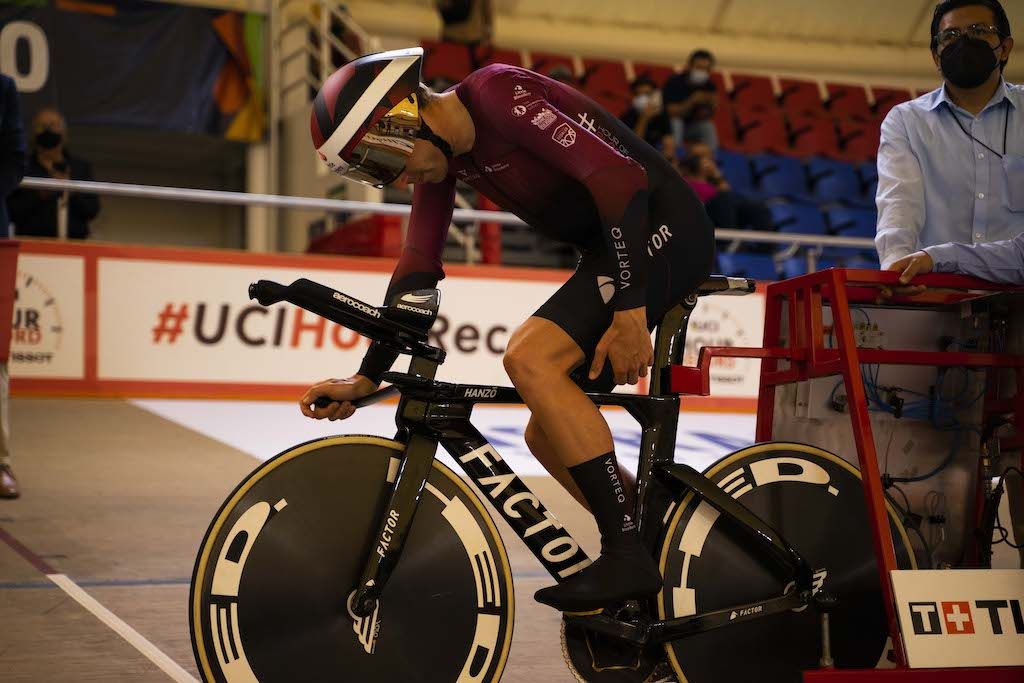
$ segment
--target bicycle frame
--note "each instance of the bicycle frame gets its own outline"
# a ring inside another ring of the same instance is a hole
[[[502,458],[500,454],[471,423],[472,408],[478,403],[522,404],[521,396],[512,388],[489,385],[466,385],[433,381],[437,363],[414,359],[409,373],[387,373],[384,378],[402,393],[396,418],[399,439],[407,445],[388,503],[382,508],[380,540],[370,552],[352,606],[360,617],[372,613],[399,559],[439,443],[457,461],[475,486],[489,501],[555,580],[563,581],[592,563],[573,537]],[[583,623],[589,628],[638,644],[669,641],[692,634],[765,617],[808,604],[813,580],[813,570],[778,533],[697,471],[685,465],[673,463],[675,437],[679,413],[679,397],[587,393],[596,405],[622,406],[638,421],[642,430],[641,451],[636,494],[639,528],[643,540],[653,552],[660,542],[661,522],[671,503],[691,491],[734,521],[750,542],[754,552],[781,575],[794,581],[795,589],[788,594],[689,617],[662,621],[623,622],[608,616],[567,616],[568,620]]]
[[[524,403],[515,389],[488,385],[451,384],[433,380],[444,353],[425,343],[426,330],[400,323],[392,324],[381,310],[305,279],[287,287],[263,280],[250,286],[250,295],[264,305],[286,300],[366,335],[392,349],[413,356],[408,373],[386,373],[383,378],[394,386],[358,401],[357,406],[372,403],[397,391],[401,393],[396,419],[399,430],[396,438],[406,446],[385,506],[381,510],[377,540],[368,551],[365,566],[350,607],[361,618],[372,614],[399,560],[427,481],[438,444],[442,444],[545,568],[558,582],[570,577],[591,563],[581,547],[469,421],[476,403]],[[681,363],[689,318],[699,300],[696,292],[666,314],[658,330],[650,395],[587,393],[596,405],[623,406],[640,424],[642,433],[634,510],[642,540],[653,554],[661,543],[662,523],[674,502],[691,492],[719,510],[746,535],[755,554],[783,577],[792,580],[795,588],[788,594],[690,617],[653,622],[644,617],[627,623],[608,616],[565,616],[569,620],[585,619],[585,627],[640,644],[665,641],[732,624],[740,624],[808,604],[812,597],[813,571],[797,552],[773,529],[696,470],[673,462],[680,403],[677,395],[668,393],[671,366]],[[750,293],[754,282],[714,277],[698,291],[702,293]]]

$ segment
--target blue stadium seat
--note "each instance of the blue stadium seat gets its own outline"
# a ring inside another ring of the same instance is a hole
[[[878,179],[876,162],[863,162],[856,167],[862,184],[862,205],[866,207],[874,207],[877,191]]]
[[[807,259],[803,254],[786,259],[782,264],[784,278],[790,278],[797,277],[806,274],[807,270]]]
[[[811,200],[804,167],[800,159],[770,154],[761,154],[750,158],[758,194],[765,199],[780,198],[806,202]]]
[[[747,277],[759,280],[775,280],[779,276],[772,256],[765,254],[732,253],[724,252],[718,255],[720,268],[720,272],[725,275],[737,277]]]
[[[857,208],[836,207],[829,210],[827,215],[830,228],[834,233],[852,237],[864,237],[873,238],[876,233],[877,216],[874,210]]]
[[[741,153],[719,150],[716,155],[718,166],[734,191],[740,194],[749,195],[756,195],[750,162],[747,156]]]
[[[862,182],[854,165],[845,162],[821,158],[811,158],[807,164],[808,174],[815,199],[820,203],[842,202],[848,205],[855,205],[861,203],[863,197],[862,192]]]
[[[773,227],[780,232],[789,233],[821,235],[825,235],[828,231],[824,218],[820,210],[815,206],[800,204],[775,203],[768,206],[772,215]]]

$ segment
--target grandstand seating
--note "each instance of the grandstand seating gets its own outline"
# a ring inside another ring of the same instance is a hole
[[[769,201],[775,227],[781,232],[818,235],[833,234],[873,238],[875,230],[874,202],[878,179],[874,159],[878,148],[880,123],[893,107],[920,94],[906,89],[868,86],[854,83],[824,83],[824,93],[818,81],[737,73],[726,75],[717,71],[711,75],[721,94],[714,119],[720,142],[718,164],[735,192]],[[577,73],[572,55],[529,53],[527,66],[545,75],[557,66],[565,66],[577,77],[580,89],[615,115],[624,112],[630,104],[629,76],[648,77],[660,86],[675,72],[671,65],[583,58],[583,73]],[[424,41],[427,52],[424,78],[442,77],[457,82],[478,65],[500,62],[519,65],[523,58],[519,51],[478,48],[474,56],[464,46]],[[801,251],[777,265],[767,253],[722,253],[722,272],[766,279],[774,278],[777,266],[785,276],[800,274],[806,269],[805,253]],[[819,267],[877,263],[874,253],[851,248],[832,248],[822,251]]]
[[[743,154],[720,149],[717,154],[717,162],[720,169],[734,191],[745,195],[755,195],[756,193],[752,170],[749,158]]]
[[[788,117],[790,146],[788,152],[800,157],[819,155],[835,158],[839,156],[839,144],[835,125],[832,119],[812,114],[793,114]]]
[[[586,59],[584,63],[584,72],[579,79],[581,89],[589,96],[610,112],[620,115],[630,107],[631,94],[624,66],[621,61]]]
[[[806,171],[801,161],[793,157],[770,154],[760,154],[752,157],[751,161],[756,190],[758,195],[766,199],[784,198],[793,201],[810,201]]]
[[[745,114],[736,113],[736,124],[738,140],[737,149],[750,154],[756,154],[762,152],[770,152],[782,154],[789,151],[789,136],[784,119],[780,111],[776,110],[752,110]]]
[[[827,107],[830,114],[835,117],[841,117],[865,120],[870,119],[873,115],[868,101],[866,89],[863,85],[853,85],[828,83],[826,86],[829,96]]]
[[[669,66],[637,63],[634,67],[635,78],[644,77],[648,78],[655,82],[659,88],[663,86],[665,82],[675,71]]]
[[[832,232],[849,237],[863,237],[874,238],[876,231],[877,216],[875,212],[869,209],[842,207],[832,207],[826,213],[829,226]]]
[[[864,204],[864,184],[855,166],[844,162],[823,158],[812,158],[807,161],[808,178],[810,182],[812,195],[817,202],[824,204],[831,202],[840,202],[850,205],[858,206]]]
[[[768,109],[776,109],[777,101],[770,78],[765,76],[732,74],[733,90],[727,94],[735,111],[758,111]]]
[[[909,90],[901,89],[877,87],[872,88],[874,98],[873,113],[880,120],[884,118],[892,108],[901,103],[911,99],[912,94]]]
[[[778,272],[773,256],[766,254],[756,254],[720,252],[718,256],[719,266],[721,272],[732,276],[753,278],[759,280],[773,280],[778,278]]]
[[[807,114],[823,117],[826,113],[818,84],[813,81],[807,81],[795,79],[780,79],[779,83],[781,91],[779,97],[779,101],[782,108],[789,116]]]
[[[787,233],[825,235],[828,231],[824,216],[816,206],[792,203],[775,203],[768,205],[772,215],[773,227],[780,232]]]

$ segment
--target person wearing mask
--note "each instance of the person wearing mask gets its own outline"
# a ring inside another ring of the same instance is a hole
[[[66,217],[66,235],[74,239],[86,239],[89,235],[89,222],[98,215],[100,208],[98,196],[90,193],[61,192],[20,188],[8,197],[7,205],[19,236],[55,237],[59,235],[60,222]],[[66,180],[93,180],[91,166],[85,161],[71,155],[66,148],[67,128],[63,117],[56,109],[47,108],[39,111],[33,119],[34,149],[29,161],[26,175],[30,176]]]
[[[879,215],[875,242],[883,269],[899,271],[907,283],[914,272],[925,272],[925,267],[964,272],[989,279],[1014,277],[1013,261],[1020,256],[1019,236],[1024,232],[1024,87],[1004,81],[1003,74],[1014,47],[1010,22],[1000,0],[945,0],[935,6],[931,26],[931,56],[944,81],[942,87],[922,97],[894,108],[882,124],[878,164],[879,183],[876,198]],[[1017,541],[1024,533],[1024,484],[1020,475],[1006,474],[1007,500]],[[916,294],[923,288],[914,286],[899,293]],[[892,295],[894,289],[882,288],[882,299]],[[1020,560],[1024,566],[1024,548]]]
[[[1024,231],[1024,87],[1006,82],[1002,75],[1014,45],[1007,16],[999,0],[946,0],[935,7],[931,28],[931,55],[944,80],[942,87],[913,101],[896,106],[883,121],[877,164],[879,180],[876,198],[879,215],[875,240],[882,268],[889,269],[899,260],[926,247],[948,243],[971,244],[1009,240]]]
[[[10,239],[10,223],[5,200],[21,181],[25,171],[26,155],[26,141],[21,119],[18,95],[15,83],[10,77],[0,74],[0,195],[0,239]],[[11,456],[9,446],[9,416],[10,412],[8,363],[0,360],[0,498],[17,498],[20,494],[18,483],[11,468]]]
[[[690,142],[700,142],[708,145],[714,152],[718,148],[718,137],[713,118],[718,102],[717,89],[710,76],[714,65],[714,57],[709,51],[701,49],[693,52],[690,56],[686,70],[669,78],[664,85],[663,94],[665,108],[677,146]]]
[[[662,95],[653,80],[642,76],[634,80],[631,86],[631,92],[633,97],[630,108],[619,118],[623,123],[633,129],[636,134],[657,149],[663,149],[665,135],[671,135],[670,124],[662,106]]]

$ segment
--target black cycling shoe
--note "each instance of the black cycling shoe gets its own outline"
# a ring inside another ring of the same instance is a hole
[[[564,612],[583,612],[599,610],[627,600],[644,599],[660,591],[664,583],[655,560],[638,544],[633,548],[604,551],[595,562],[564,582],[538,590],[534,600]]]

